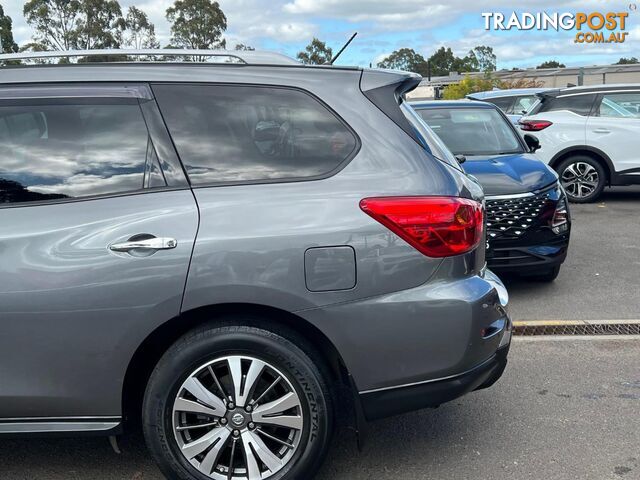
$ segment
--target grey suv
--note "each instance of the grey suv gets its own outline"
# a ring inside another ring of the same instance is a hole
[[[4,67],[0,71],[0,349],[0,434],[118,434],[129,422],[140,418],[150,451],[167,477],[177,479],[309,479],[323,460],[337,418],[359,427],[369,420],[439,404],[496,382],[504,370],[511,332],[503,286],[486,268],[482,190],[453,164],[433,158],[423,140],[421,120],[401,102],[403,93],[415,87],[421,78],[410,74],[336,67],[306,68],[285,57],[262,53],[187,52],[214,57],[233,56],[235,63],[161,63],[143,62]],[[2,55],[1,60],[39,56],[108,55],[100,51]]]

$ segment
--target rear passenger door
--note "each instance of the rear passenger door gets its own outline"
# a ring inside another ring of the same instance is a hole
[[[640,136],[640,90],[636,91],[621,91],[604,93],[598,96],[594,111],[587,121],[587,136],[588,144],[600,149],[609,156],[617,173],[627,174],[637,179],[640,172],[640,155],[638,151],[638,136]]]
[[[179,313],[198,221],[196,204],[148,86],[142,85],[94,85],[0,88],[0,303],[0,419],[10,417],[46,424],[50,419],[82,417],[78,429],[92,429],[91,424],[111,416],[116,423],[121,415],[121,393],[124,374],[135,349],[155,327]]]

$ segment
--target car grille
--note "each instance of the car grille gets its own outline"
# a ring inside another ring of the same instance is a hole
[[[494,199],[486,199],[486,205],[487,227],[488,239],[511,238],[517,238],[523,235],[527,229],[536,224],[536,219],[542,214],[545,205],[551,193],[547,191],[531,196]]]

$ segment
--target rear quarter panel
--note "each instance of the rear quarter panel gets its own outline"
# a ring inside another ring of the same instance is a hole
[[[286,183],[198,188],[194,191],[202,216],[184,299],[184,310],[224,302],[252,302],[295,311],[382,294],[414,287],[428,281],[441,261],[425,257],[360,210],[359,201],[365,197],[408,195],[470,195],[466,185],[468,179],[427,155],[423,149],[364,96],[359,87],[359,72],[331,72],[322,83],[316,75],[301,76],[292,84],[317,96],[349,124],[360,138],[361,146],[355,158],[337,174],[327,179]],[[304,258],[306,249],[323,246],[351,246],[355,252],[357,282],[355,288],[340,291],[310,292],[305,285]]]

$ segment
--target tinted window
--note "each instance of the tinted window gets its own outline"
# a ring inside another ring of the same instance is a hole
[[[573,95],[558,97],[546,97],[536,113],[546,112],[550,111],[567,110],[575,113],[579,115],[587,116],[590,112],[595,99],[595,94],[586,94],[582,95]]]
[[[86,101],[81,104],[50,104],[8,105],[0,106],[0,203],[9,203],[74,198],[92,195],[119,193],[141,189],[145,178],[144,171],[148,169],[149,186],[164,184],[162,176],[153,162],[157,162],[139,106],[136,102],[112,104],[94,104]],[[148,156],[151,164],[146,166]]]
[[[631,92],[629,93],[609,93],[603,94],[598,110],[597,114],[604,117],[625,118],[640,118],[640,92]]]
[[[423,109],[418,111],[425,121],[454,154],[461,154],[470,156],[477,155],[494,155],[510,153],[519,153],[523,151],[521,143],[507,120],[496,110],[492,108],[439,108],[435,109]]]
[[[514,97],[499,97],[495,98],[489,98],[484,100],[495,105],[506,113],[512,113],[512,105],[514,101]]]
[[[442,141],[424,121],[421,116],[417,113],[415,109],[403,102],[400,106],[403,113],[412,125],[417,136],[420,140],[424,148],[436,158],[449,164],[457,169],[461,170],[460,165],[452,153]]]
[[[356,138],[337,117],[311,96],[297,90],[244,86],[184,85],[157,85],[154,90],[169,129],[192,183],[198,185],[222,182],[235,182],[303,178],[326,174],[335,169],[356,150]]]

